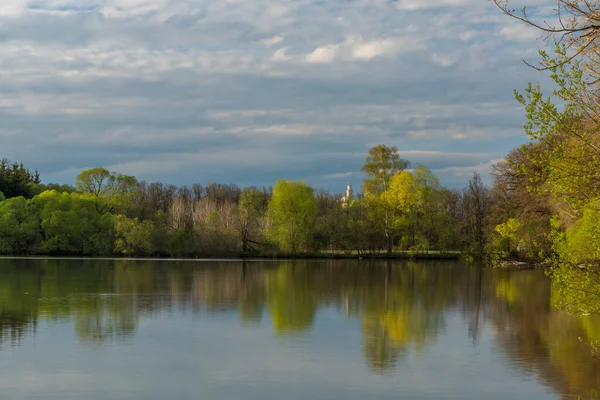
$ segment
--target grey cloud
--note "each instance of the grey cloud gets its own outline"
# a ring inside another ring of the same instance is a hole
[[[230,2],[167,0],[144,2],[120,0],[29,0],[29,8],[0,18],[0,91],[0,156],[21,160],[41,170],[44,179],[71,182],[80,169],[102,165],[138,175],[142,179],[182,183],[216,181],[269,186],[277,178],[305,179],[319,186],[335,189],[348,178],[360,180],[360,167],[369,146],[379,143],[395,144],[410,155],[413,162],[421,162],[438,171],[448,185],[460,185],[468,168],[480,170],[522,140],[523,111],[512,100],[512,89],[538,77],[519,60],[535,50],[535,44],[522,41],[507,43],[501,33],[503,20],[486,2],[439,0],[436,8],[423,9],[405,1],[294,1],[250,0]],[[306,61],[319,48],[331,51],[314,64]],[[277,50],[287,57],[272,59]]]

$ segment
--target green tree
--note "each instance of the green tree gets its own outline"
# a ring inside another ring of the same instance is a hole
[[[112,211],[123,211],[130,206],[138,184],[135,177],[111,172],[104,168],[93,168],[81,172],[76,179],[76,187],[80,192],[90,194],[107,199]]]
[[[29,198],[33,195],[31,186],[40,183],[40,176],[38,171],[32,171],[25,167],[22,163],[12,162],[5,158],[0,160],[0,191],[8,198],[23,196],[24,197]]]
[[[193,233],[183,229],[177,229],[170,235],[167,241],[166,246],[167,251],[170,255],[182,257],[183,256],[190,255],[194,252],[196,245],[196,238]]]
[[[452,227],[453,223],[448,214],[444,199],[445,193],[437,176],[431,172],[428,168],[418,163],[413,173],[416,182],[416,186],[421,194],[421,205],[416,223],[415,229],[423,244],[428,248],[432,247],[440,250],[447,249],[454,233]]]
[[[151,253],[153,249],[152,242],[154,227],[154,223],[149,220],[141,222],[136,218],[130,219],[123,215],[119,215],[114,218],[115,228],[115,254],[126,255],[147,255]]]
[[[588,86],[584,78],[584,71],[578,61],[570,61],[565,47],[556,46],[556,56],[552,57],[545,52],[541,52],[543,62],[550,65],[551,76],[557,87],[549,97],[545,96],[540,85],[529,84],[523,93],[516,92],[516,98],[525,108],[527,119],[524,129],[531,140],[538,143],[537,151],[528,153],[528,158],[536,168],[531,180],[544,183],[537,189],[565,202],[564,214],[574,213],[590,201],[600,196],[600,147],[598,133],[600,122],[600,116],[597,104],[597,90]]]
[[[347,228],[344,229],[343,236],[347,242],[347,246],[350,250],[354,250],[358,254],[369,252],[373,253],[385,249],[385,243],[380,239],[385,236],[385,227],[383,223],[385,220],[385,210],[383,210],[382,203],[379,199],[373,196],[369,196],[364,198],[353,201],[346,209]]]
[[[89,193],[98,196],[100,196],[111,192],[114,182],[114,174],[104,168],[94,168],[92,169],[84,170],[76,177],[76,186],[78,190],[84,193]]]
[[[0,202],[0,253],[9,254],[30,254],[36,252],[40,246],[41,236],[39,217],[31,202],[23,197],[15,197],[10,199]]]
[[[75,193],[59,193],[55,191],[47,191],[31,200],[39,210],[42,230],[44,237],[42,245],[45,252],[52,254],[101,255],[109,255],[113,253],[114,231],[113,215],[104,210],[104,200],[95,196]]]
[[[278,180],[274,186],[273,193],[268,205],[269,225],[267,233],[269,238],[282,250],[286,252],[296,253],[309,250],[314,231],[317,206],[313,189],[301,181],[296,182],[292,181]]]

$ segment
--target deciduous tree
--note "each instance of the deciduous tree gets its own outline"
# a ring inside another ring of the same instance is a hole
[[[272,196],[268,206],[269,220],[268,237],[279,246],[281,250],[288,252],[297,253],[301,251],[306,251],[310,249],[314,230],[317,207],[313,189],[302,181],[292,181],[278,180],[275,185]]]

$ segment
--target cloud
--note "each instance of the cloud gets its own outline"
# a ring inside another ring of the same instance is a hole
[[[513,24],[504,26],[500,29],[500,33],[504,38],[508,40],[521,41],[532,42],[536,39],[541,37],[540,32],[533,28],[525,25],[517,24]]]
[[[468,41],[473,38],[478,36],[479,34],[479,32],[475,30],[469,30],[459,33],[459,38],[464,41]]]
[[[270,47],[281,43],[286,39],[282,36],[273,36],[275,37],[271,37],[263,39],[260,40],[261,44],[266,45],[264,46]]]
[[[402,10],[418,10],[430,8],[447,7],[461,6],[465,5],[474,4],[473,0],[412,0],[399,0],[397,3],[397,7]]]
[[[472,178],[475,173],[479,174],[482,178],[484,184],[491,185],[492,183],[492,179],[491,174],[493,165],[498,163],[502,159],[495,159],[467,166],[455,166],[438,169],[433,171],[442,177],[446,177],[447,180],[449,176],[456,179],[462,179],[465,183]]]
[[[283,47],[274,52],[271,58],[274,61],[284,61],[293,59],[295,57],[290,56],[286,54],[287,50],[287,48]]]
[[[432,61],[437,65],[441,66],[442,67],[448,67],[454,64],[455,63],[453,55],[449,54],[445,54],[433,53],[431,56]]]
[[[513,99],[512,89],[544,78],[522,64],[522,57],[535,57],[536,43],[487,3],[473,0],[390,1],[378,0],[343,1],[207,0],[15,0],[0,2],[1,97],[0,102],[0,156],[15,159],[41,171],[43,181],[72,182],[80,169],[102,165],[149,180],[163,180],[177,184],[216,181],[267,186],[279,178],[302,179],[326,188],[338,188],[340,179],[360,180],[360,167],[370,146],[380,143],[397,145],[412,162],[421,162],[440,171],[445,185],[463,185],[462,169],[498,158],[525,139],[522,134],[523,112]]]
[[[0,17],[16,17],[22,15],[25,10],[26,0],[8,0],[0,3]]]
[[[360,38],[348,38],[344,42],[322,46],[317,48],[305,57],[306,61],[310,63],[330,63],[337,60],[349,61],[353,60],[364,61],[368,61],[374,58],[382,56],[392,56],[402,52],[414,50],[420,46],[420,42],[414,38],[388,38],[384,39],[367,41]]]
[[[334,173],[327,175],[327,177],[333,179],[348,178],[354,175],[356,173],[352,172],[345,172],[343,173]]]

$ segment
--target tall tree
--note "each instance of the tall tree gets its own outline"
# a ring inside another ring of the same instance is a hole
[[[367,197],[371,196],[378,197],[384,195],[389,188],[392,177],[406,169],[410,165],[409,161],[400,158],[397,147],[380,144],[370,149],[362,169],[366,176],[363,182],[363,189],[364,193]],[[386,245],[386,249],[389,255],[392,251],[393,239],[392,234],[393,218],[388,207],[386,207],[384,201],[383,214],[384,233]],[[371,201],[375,206],[376,201]]]
[[[400,158],[397,147],[380,144],[370,149],[362,169],[366,176],[363,182],[363,190],[366,195],[378,195],[384,192],[388,189],[390,180],[393,176],[408,168],[410,164],[407,160]]]
[[[483,256],[486,242],[486,221],[489,214],[490,206],[490,189],[484,185],[480,175],[474,172],[473,178],[469,180],[467,188],[463,192],[463,197],[462,201],[466,217],[466,231],[470,244],[475,246],[476,255]]]
[[[114,179],[114,175],[110,173],[107,169],[99,167],[85,170],[78,175],[76,179],[76,186],[78,190],[84,193],[89,193],[98,196],[103,195],[111,191]]]

